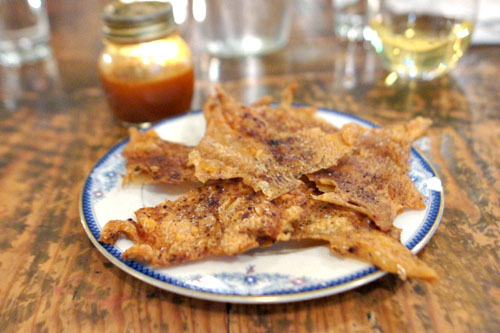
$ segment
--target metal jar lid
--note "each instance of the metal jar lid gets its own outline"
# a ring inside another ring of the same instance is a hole
[[[160,38],[169,35],[177,30],[173,15],[172,5],[168,2],[152,1],[141,1],[125,3],[120,1],[116,1],[106,6],[103,10],[102,17],[104,24],[102,31],[105,38],[111,42],[122,43],[130,43],[145,42]]]

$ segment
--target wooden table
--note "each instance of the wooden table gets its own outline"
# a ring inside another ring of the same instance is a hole
[[[208,302],[181,296],[155,288],[124,273],[107,261],[90,242],[80,223],[78,200],[85,177],[96,162],[110,147],[126,136],[126,130],[117,124],[108,110],[97,76],[95,63],[100,47],[100,10],[105,2],[89,1],[48,1],[54,56],[46,61],[13,69],[1,68],[0,155],[0,332],[115,331],[310,332],[321,331],[360,332],[422,332],[495,332],[500,330],[500,83],[500,46],[472,47],[450,75],[431,82],[385,85],[386,73],[371,49],[359,43],[345,43],[333,37],[329,2],[295,1],[302,14],[296,16],[290,43],[284,50],[269,56],[229,60],[212,58],[200,51],[196,27],[188,26],[184,32],[195,51],[197,82],[193,108],[199,108],[214,85],[219,84],[245,103],[266,94],[278,97],[281,89],[294,80],[299,86],[296,101],[345,111],[381,124],[387,124],[421,115],[432,118],[434,122],[424,153],[436,167],[445,187],[445,211],[440,227],[419,256],[437,270],[442,279],[434,285],[410,279],[404,282],[391,275],[352,291],[315,300],[279,305],[238,305]]]

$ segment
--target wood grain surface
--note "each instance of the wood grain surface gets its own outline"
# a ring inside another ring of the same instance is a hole
[[[451,74],[431,82],[385,84],[386,73],[374,52],[364,44],[343,42],[333,37],[330,2],[298,0],[294,2],[297,9],[290,43],[284,50],[268,56],[238,59],[213,58],[202,52],[196,26],[191,24],[182,31],[194,50],[197,82],[193,108],[199,108],[217,83],[246,103],[266,94],[278,97],[281,89],[291,82],[297,82],[299,87],[296,101],[345,111],[381,124],[388,124],[420,115],[434,119],[434,126],[420,148],[436,167],[445,187],[445,210],[440,228],[419,256],[437,270],[441,280],[434,285],[415,280],[402,281],[391,274],[356,290],[315,300],[279,305],[238,305],[201,301],[157,289],[124,273],[107,261],[89,241],[80,223],[78,200],[86,175],[109,148],[126,136],[126,130],[118,125],[108,110],[96,72],[96,61],[100,48],[100,10],[107,1],[48,1],[54,55],[50,59],[18,68],[0,68],[0,331],[7,332],[303,332],[500,332],[500,46],[472,47]]]

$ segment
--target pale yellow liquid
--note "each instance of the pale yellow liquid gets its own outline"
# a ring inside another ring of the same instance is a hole
[[[428,80],[440,75],[454,67],[468,47],[474,24],[469,21],[460,21],[443,17],[426,15],[418,16],[412,22],[407,14],[403,16],[394,16],[389,20],[372,20],[371,27],[375,33],[371,38],[371,42],[377,52],[381,54],[384,62],[390,71],[397,73],[399,77],[407,77]]]

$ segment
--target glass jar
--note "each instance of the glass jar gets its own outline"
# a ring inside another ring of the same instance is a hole
[[[103,14],[104,25],[103,29],[104,41],[104,49],[99,57],[98,66],[102,84],[111,109],[117,118],[126,125],[147,126],[152,122],[189,111],[194,87],[194,74],[190,48],[179,35],[173,17],[171,3],[152,1],[127,3],[114,2],[105,7]]]

